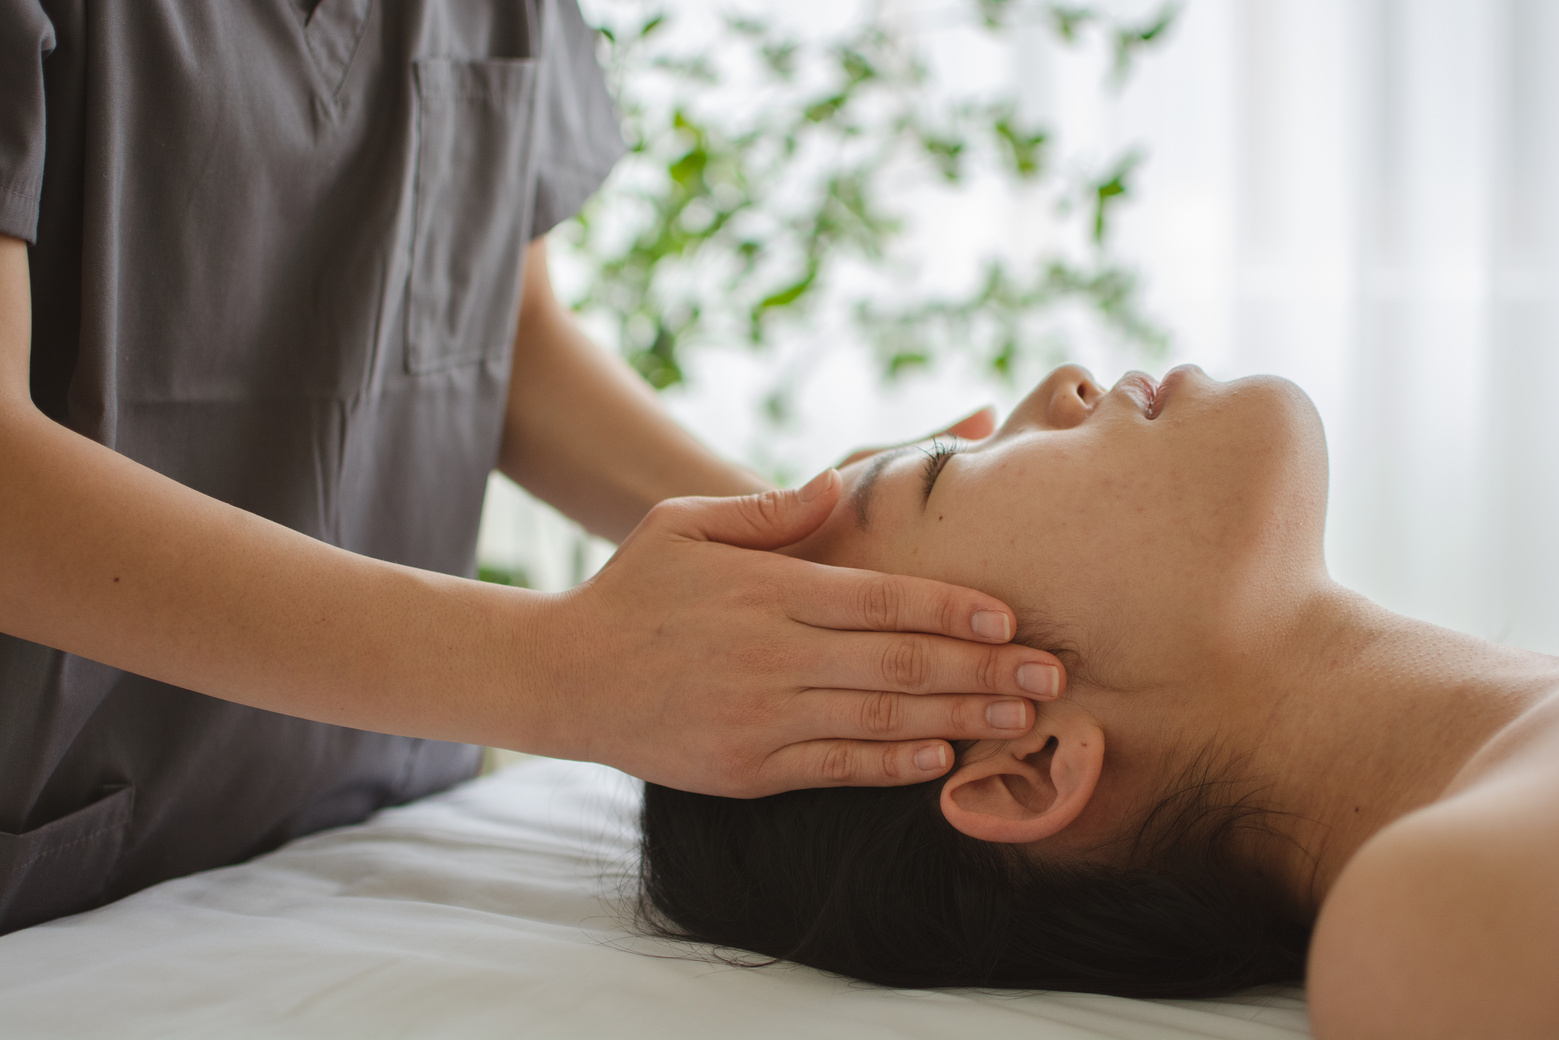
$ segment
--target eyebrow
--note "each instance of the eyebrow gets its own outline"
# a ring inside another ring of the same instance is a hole
[[[869,523],[869,504],[874,487],[886,466],[894,460],[916,449],[911,445],[882,452],[874,457],[851,491],[851,501],[855,511],[858,529],[866,530]]]

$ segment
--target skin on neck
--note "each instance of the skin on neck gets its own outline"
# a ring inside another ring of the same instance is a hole
[[[1244,832],[1235,853],[1245,865],[1274,880],[1295,912],[1312,919],[1338,875],[1362,844],[1388,824],[1437,800],[1471,759],[1497,732],[1559,687],[1559,660],[1501,646],[1392,613],[1324,578],[1287,603],[1286,618],[1270,616],[1254,622],[1265,633],[1258,650],[1249,646],[1207,658],[1196,674],[1167,676],[1149,693],[1072,687],[1069,697],[1095,715],[1105,735],[1108,760],[1092,803],[1079,820],[1078,840],[1085,841],[1146,810],[1186,766],[1185,752],[1209,746],[1239,750],[1228,799],[1246,798],[1270,811],[1265,827]],[[1166,758],[1165,747],[1185,750]]]

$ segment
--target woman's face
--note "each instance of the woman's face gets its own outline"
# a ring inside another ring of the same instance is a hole
[[[1106,393],[1080,366],[1064,366],[1045,378],[993,436],[945,457],[929,444],[882,453],[844,468],[845,495],[825,526],[790,552],[827,563],[929,577],[985,590],[1018,610],[1022,638],[1063,654],[1073,688],[1086,683],[1120,690],[1144,688],[1204,661],[1210,646],[1240,644],[1247,620],[1263,614],[1306,579],[1325,572],[1320,549],[1327,481],[1324,437],[1314,407],[1296,386],[1275,376],[1216,382],[1194,367],[1176,368],[1160,383],[1131,372]]]

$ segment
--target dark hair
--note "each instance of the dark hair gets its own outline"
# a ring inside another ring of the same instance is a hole
[[[1311,927],[1283,912],[1261,881],[1236,868],[1229,850],[1236,830],[1258,824],[1263,814],[1245,804],[1217,805],[1218,792],[1229,785],[1193,771],[1137,825],[1130,868],[1034,862],[1013,847],[969,839],[946,822],[936,804],[942,781],[902,788],[845,788],[806,790],[751,800],[710,797],[647,784],[643,808],[641,924],[661,936],[738,948],[887,986],[1054,989],[1150,998],[1211,996],[1258,984],[1300,979]]]

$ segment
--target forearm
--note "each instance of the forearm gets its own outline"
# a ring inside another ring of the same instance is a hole
[[[838,505],[839,477],[831,472],[805,490],[755,497],[685,499],[654,510],[601,572],[576,590],[554,596],[468,581],[356,556],[197,493],[53,422],[32,405],[28,385],[30,314],[25,246],[0,235],[0,631],[221,698],[316,720],[407,735],[456,739],[605,762],[661,784],[745,796],[838,783],[906,783],[942,774],[951,758],[945,739],[984,739],[1012,731],[1008,702],[1025,695],[1015,676],[1035,662],[1058,668],[1053,657],[994,638],[980,619],[1011,611],[987,595],[926,580],[821,567],[764,550],[796,543],[818,528]],[[719,494],[759,482],[691,445],[654,438],[668,429],[641,414],[640,421],[605,425],[682,460],[644,477],[629,472],[644,446],[622,447],[604,471],[611,492],[598,499],[597,529],[616,535],[647,499],[677,491]],[[907,659],[917,679],[884,664]],[[989,721],[1000,703],[1006,729]]]
[[[12,490],[0,500],[0,630],[223,699],[327,722],[410,735],[516,745],[525,743],[526,713],[538,718],[545,693],[527,675],[545,597],[402,567],[345,552],[195,492],[59,426],[35,411],[8,406],[0,416],[0,486]]]
[[[690,495],[734,495],[766,490],[771,486],[747,470],[720,458],[677,424],[664,411],[650,389],[622,361],[593,344],[553,296],[547,275],[545,247],[538,241],[528,254],[522,310],[517,332],[507,418],[500,458],[500,471],[594,532],[619,542],[659,500]]]

